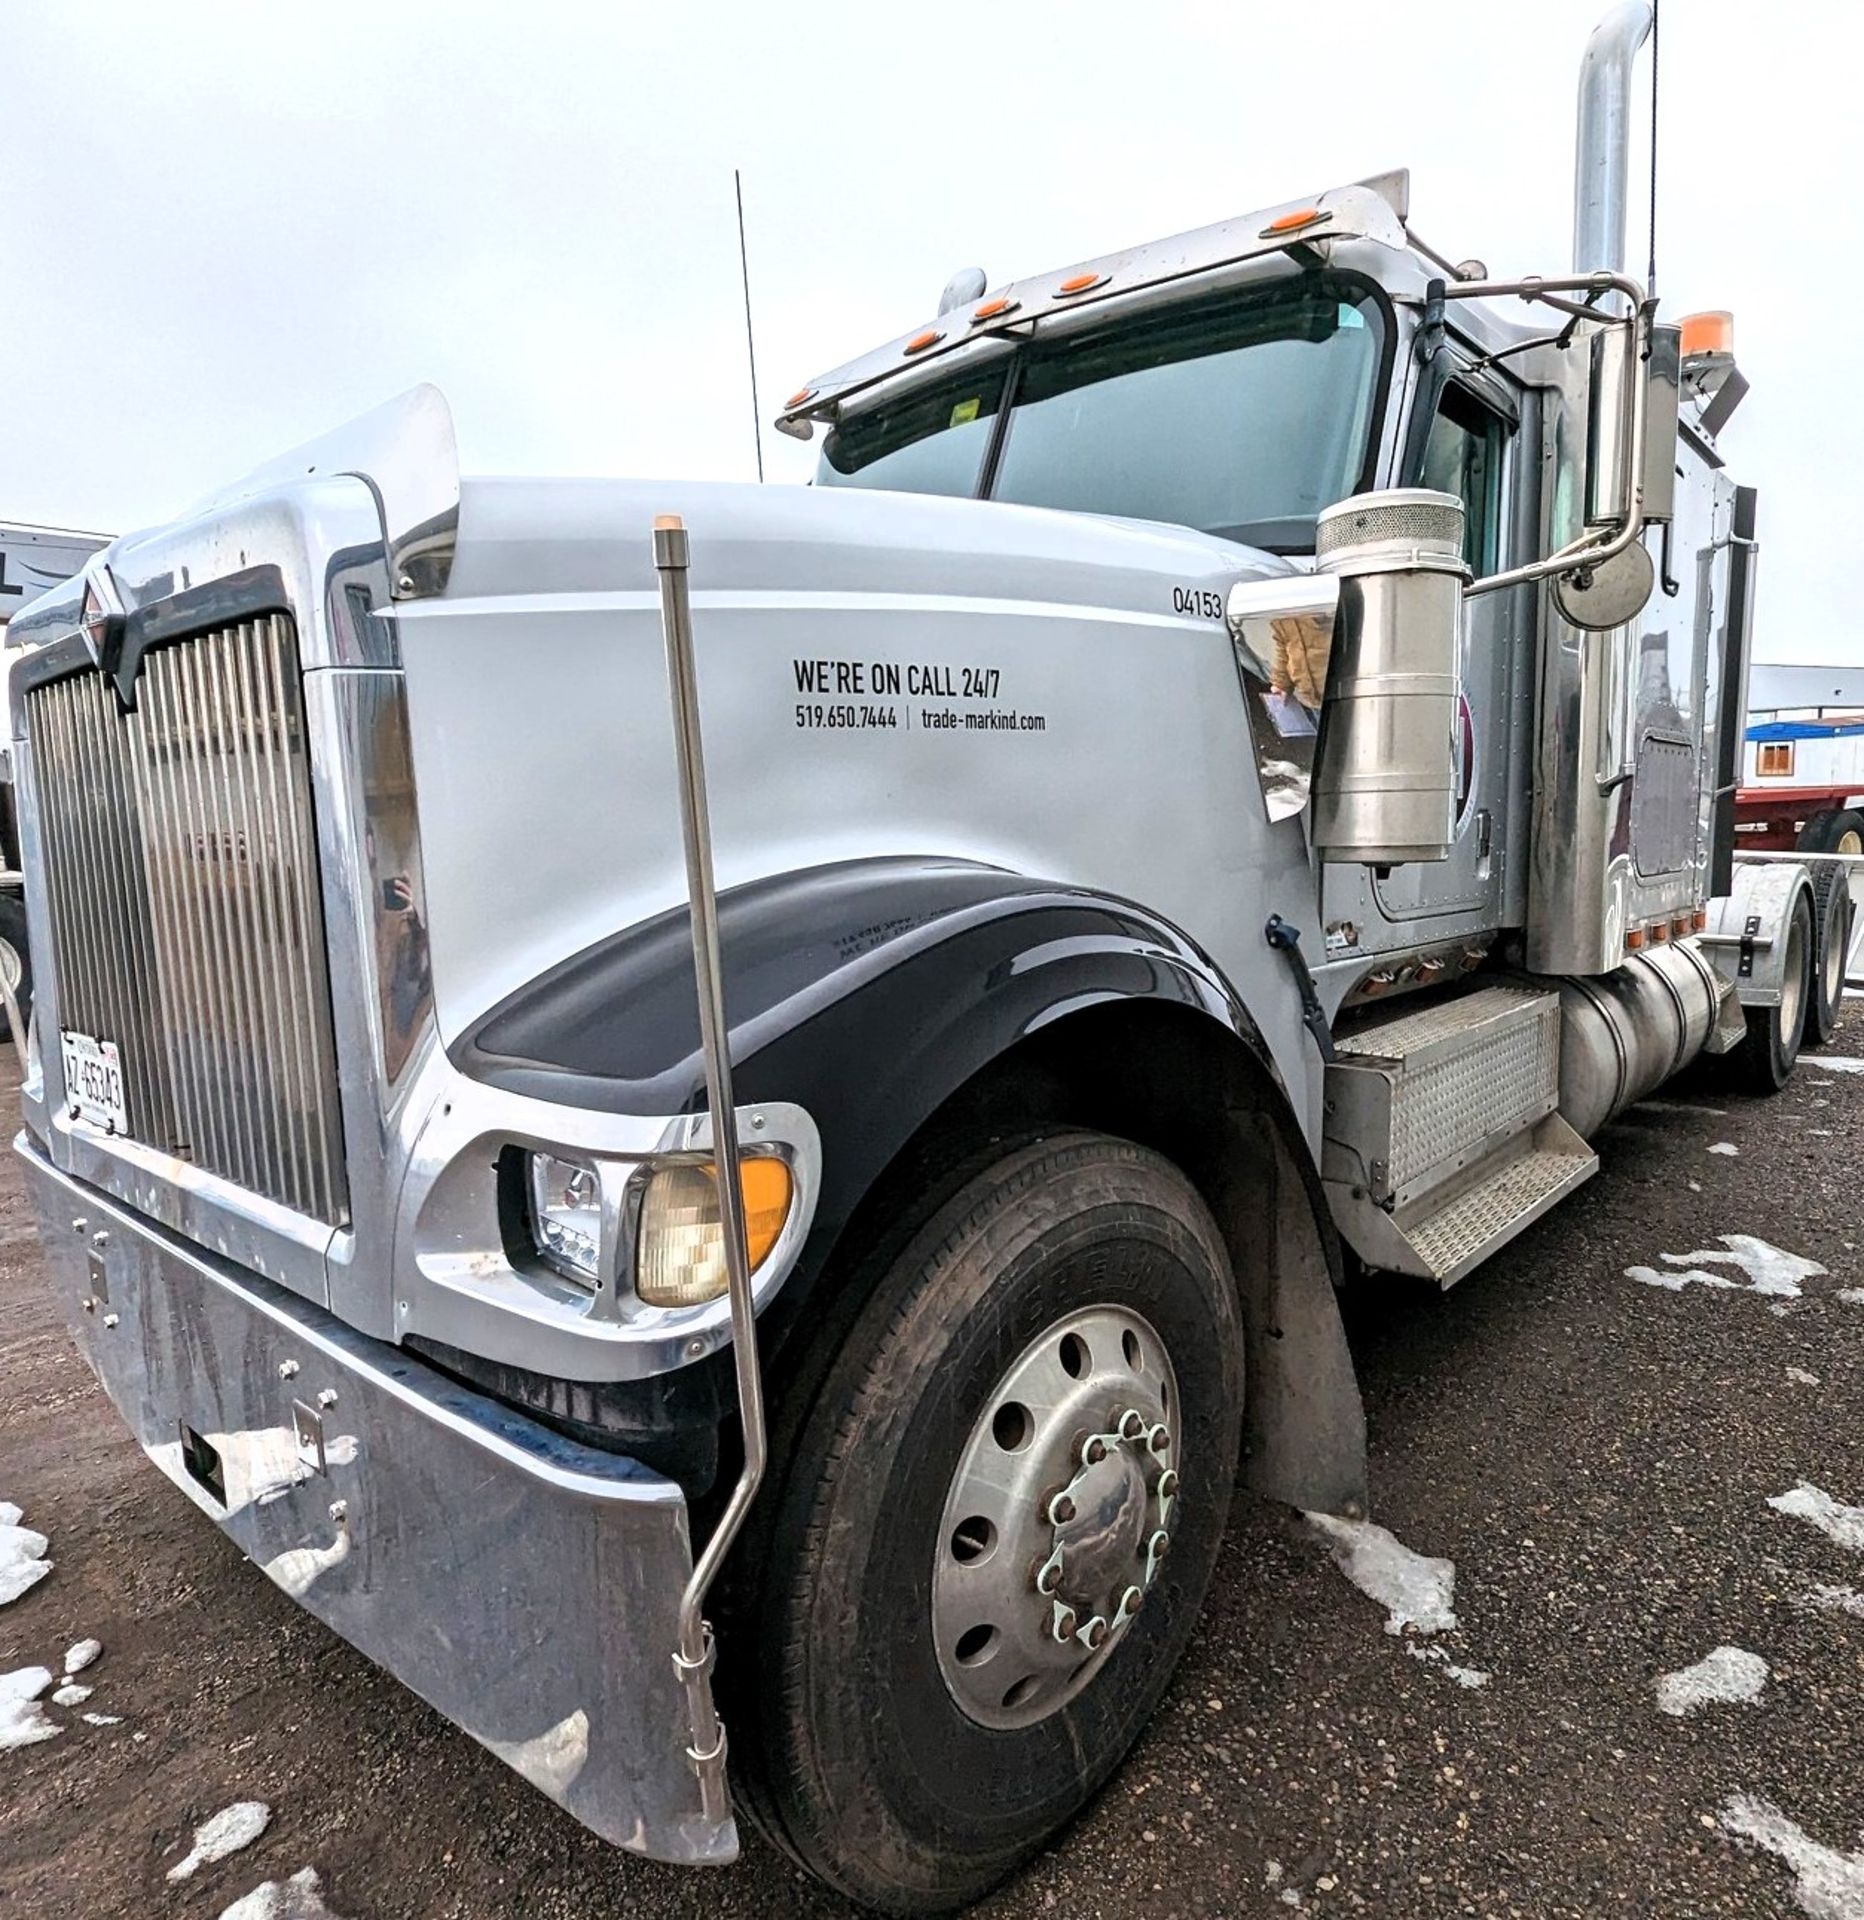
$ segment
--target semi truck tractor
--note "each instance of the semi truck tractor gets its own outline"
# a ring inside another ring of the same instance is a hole
[[[1668,323],[1624,264],[1627,89],[1650,9],[1632,0],[1595,34],[1583,66],[1572,267],[1501,281],[1417,237],[1402,173],[1285,201],[1205,229],[1004,283],[960,273],[936,313],[791,397],[779,424],[819,447],[813,487],[460,477],[445,402],[428,388],[266,467],[177,523],[121,538],[14,621],[11,718],[38,988],[20,1139],[53,1284],[88,1358],[151,1461],[288,1593],[602,1836],[658,1860],[728,1861],[744,1817],[844,1895],[900,1913],[961,1905],[1047,1843],[1120,1764],[1194,1636],[1234,1488],[1348,1519],[1371,1512],[1362,1405],[1336,1299],[1341,1284],[1452,1286],[1587,1182],[1611,1117],[1702,1055],[1766,1091],[1791,1073],[1805,1023],[1814,903],[1804,866],[1732,862],[1757,511],[1717,448],[1735,369],[1725,336]]]

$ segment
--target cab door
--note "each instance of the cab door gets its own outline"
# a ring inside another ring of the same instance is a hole
[[[1519,700],[1532,697],[1525,661],[1531,650],[1532,588],[1475,597],[1467,604],[1462,657],[1462,697],[1453,744],[1458,772],[1453,846],[1445,861],[1388,868],[1331,868],[1326,889],[1329,950],[1337,958],[1348,926],[1360,952],[1396,951],[1501,925],[1510,865],[1504,831],[1523,715]],[[1494,376],[1480,377],[1461,362],[1436,396],[1414,483],[1459,495],[1465,506],[1465,555],[1475,577],[1514,563],[1522,538],[1514,531],[1533,522],[1518,494],[1528,466],[1519,456],[1521,409],[1514,389]]]

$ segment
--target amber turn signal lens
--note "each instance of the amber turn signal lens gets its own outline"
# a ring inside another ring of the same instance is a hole
[[[937,343],[943,336],[939,331],[928,329],[915,336],[906,343],[903,352],[908,355],[917,354]]]
[[[970,318],[973,326],[1015,311],[1020,303],[1009,296],[999,296],[976,306]]]
[[[805,387],[796,391],[785,401],[784,406],[786,410],[793,409],[802,405],[815,396],[816,389]]]
[[[1733,353],[1733,315],[1728,310],[1714,310],[1685,316],[1680,323],[1682,356]]]
[[[1324,210],[1317,207],[1308,207],[1277,216],[1262,231],[1262,237],[1271,237],[1303,229],[1320,221],[1326,217]]]
[[[716,1166],[712,1163],[682,1163],[660,1168],[650,1179],[642,1204],[636,1250],[635,1291],[645,1304],[663,1307],[693,1306],[718,1298],[727,1291],[728,1275]],[[740,1161],[740,1181],[751,1270],[755,1271],[769,1255],[781,1235],[793,1201],[794,1185],[788,1162],[769,1154]]]
[[[1056,290],[1058,294],[1071,295],[1088,290],[1102,283],[1108,277],[1100,272],[1085,271],[1068,277],[1059,282]]]

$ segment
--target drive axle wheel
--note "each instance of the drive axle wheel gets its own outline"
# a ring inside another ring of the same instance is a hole
[[[1841,1012],[1850,942],[1856,917],[1851,888],[1856,869],[1819,863],[1812,866],[1814,948],[1811,985],[1806,1004],[1804,1038],[1806,1046],[1822,1046],[1833,1038]],[[1802,851],[1851,855],[1864,854],[1864,815],[1850,810],[1821,813],[1808,822],[1797,842]]]
[[[974,1177],[919,1227],[880,1278],[829,1368],[793,1450],[769,1537],[760,1597],[735,1630],[757,1634],[754,1707],[739,1754],[754,1774],[746,1804],[793,1855],[845,1894],[891,1912],[941,1911],[975,1898],[1038,1849],[1098,1789],[1145,1723],[1189,1640],[1221,1539],[1240,1446],[1244,1344],[1235,1284],[1216,1225],[1190,1182],[1156,1154],[1097,1135],[1065,1134],[1022,1145]]]
[[[1792,908],[1783,935],[1785,950],[1780,1001],[1772,1006],[1753,1006],[1746,1010],[1747,1035],[1734,1058],[1740,1083],[1754,1093],[1771,1094],[1783,1090],[1797,1061],[1803,1035],[1808,997],[1813,991],[1812,962],[1813,939],[1811,910],[1806,892],[1802,889]]]

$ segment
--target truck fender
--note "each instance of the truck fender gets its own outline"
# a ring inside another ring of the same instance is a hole
[[[1059,1117],[1122,1131],[1124,1111],[1193,1113],[1188,1074],[1207,1102],[1182,1139],[1147,1139],[1185,1161],[1230,1240],[1250,1337],[1247,1480],[1260,1491],[1312,1509],[1364,1510],[1364,1419],[1334,1295],[1339,1259],[1309,1153],[1258,1025],[1211,958],[1170,922],[1131,902],[965,860],[887,857],[770,875],[719,895],[720,944],[738,1102],[793,1100],[808,1109],[822,1137],[822,1185],[808,1242],[764,1317],[766,1354],[778,1352],[791,1328],[811,1323],[810,1299],[855,1211],[903,1150],[965,1087],[1019,1047],[1061,1063],[1103,1097]],[[472,1026],[451,1052],[466,1075],[536,1098],[611,1111],[672,1114],[702,1110],[705,1094],[687,913],[683,906],[601,941],[521,988]],[[1149,1008],[1160,1043],[1117,1063],[1096,1050],[1120,1009]],[[1264,1248],[1262,1221],[1279,1229]]]
[[[1809,868],[1796,862],[1736,863],[1729,893],[1708,903],[1708,927],[1699,939],[1719,973],[1732,984],[1734,1001],[1741,1007],[1776,1007],[1780,1004],[1787,960],[1787,933],[1796,903],[1803,893],[1811,913],[1814,904]]]

